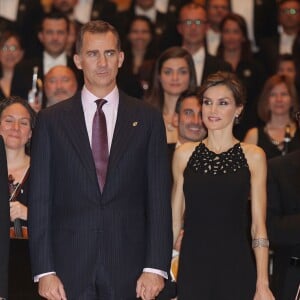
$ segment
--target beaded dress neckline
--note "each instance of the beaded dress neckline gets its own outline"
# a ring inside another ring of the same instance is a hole
[[[248,164],[241,146],[239,141],[226,151],[219,153],[218,154],[208,149],[204,143],[200,143],[195,149],[189,160],[188,165],[194,172],[198,172],[204,174],[216,175],[220,174],[233,173],[242,168],[248,168]]]

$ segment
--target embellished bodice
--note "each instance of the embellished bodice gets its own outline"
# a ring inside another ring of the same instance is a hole
[[[247,161],[239,142],[226,151],[218,154],[211,151],[201,142],[195,149],[190,158],[184,173],[184,182],[183,187],[185,198],[185,229],[194,230],[196,227],[198,233],[204,233],[199,225],[199,220],[206,223],[213,230],[224,232],[224,235],[228,237],[228,230],[232,235],[239,228],[246,228],[247,218],[247,208],[249,203],[250,187],[250,171]],[[214,215],[217,219],[213,218]]]
[[[188,167],[197,172],[204,174],[209,174],[213,175],[230,173],[235,172],[239,169],[246,167],[248,168],[248,164],[244,154],[241,147],[240,143],[237,143],[232,147],[225,152],[218,154],[211,151],[201,142],[196,148],[189,160]]]

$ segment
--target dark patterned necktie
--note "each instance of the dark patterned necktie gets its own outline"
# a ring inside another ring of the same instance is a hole
[[[107,131],[106,120],[105,115],[102,109],[103,105],[107,102],[105,99],[99,99],[95,101],[97,105],[97,111],[96,111],[93,119],[92,136],[92,151],[96,168],[97,175],[99,186],[102,192],[105,183],[109,156],[108,145]]]

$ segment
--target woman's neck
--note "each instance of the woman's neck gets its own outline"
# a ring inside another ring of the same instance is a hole
[[[229,63],[230,63],[234,71],[235,70],[236,70],[241,57],[241,51],[240,49],[236,49],[234,50],[224,50],[224,60]]]
[[[290,116],[287,114],[285,115],[272,115],[272,116],[268,123],[267,122],[267,127],[272,128],[285,128],[288,124],[292,123]]]
[[[239,141],[233,136],[232,131],[228,132],[227,132],[223,130],[216,130],[212,131],[208,130],[208,134],[207,138],[203,140],[204,144],[206,145],[208,149],[216,153],[221,153],[228,150],[229,149],[235,144]]]
[[[29,166],[30,161],[30,157],[24,152],[24,149],[18,150],[16,150],[6,149],[7,160],[8,170],[13,173],[13,171],[17,171],[22,169],[26,170]]]
[[[175,113],[175,109],[178,98],[178,96],[170,95],[165,94],[164,97],[163,114],[166,115],[173,115]]]

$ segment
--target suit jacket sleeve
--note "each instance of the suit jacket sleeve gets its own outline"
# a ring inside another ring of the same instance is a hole
[[[42,112],[38,116],[36,126],[34,132],[31,155],[31,172],[29,189],[28,218],[29,235],[30,237],[29,241],[32,269],[33,276],[51,271],[55,271],[52,259],[51,238],[51,234],[50,230],[51,226],[51,200],[50,177],[51,171],[50,169],[51,161],[50,140],[44,116]]]
[[[171,217],[170,184],[170,178],[167,147],[164,123],[159,113],[156,113],[153,122],[153,128],[149,140],[147,161],[148,167],[148,183],[147,224],[148,222],[147,231],[147,249],[145,267],[150,267],[159,269],[167,272],[169,269],[169,264],[171,259],[172,239]]]
[[[294,201],[300,195],[294,192],[291,187],[286,185],[285,182],[291,182],[288,178],[283,179],[284,175],[280,169],[279,159],[269,161],[268,176],[268,208],[267,210],[268,214],[267,221],[269,237],[272,244],[276,246],[292,246],[300,243],[300,212],[293,211]]]
[[[8,272],[9,243],[9,205],[8,198],[7,165],[4,144],[2,137],[0,135],[0,297],[7,297]]]

